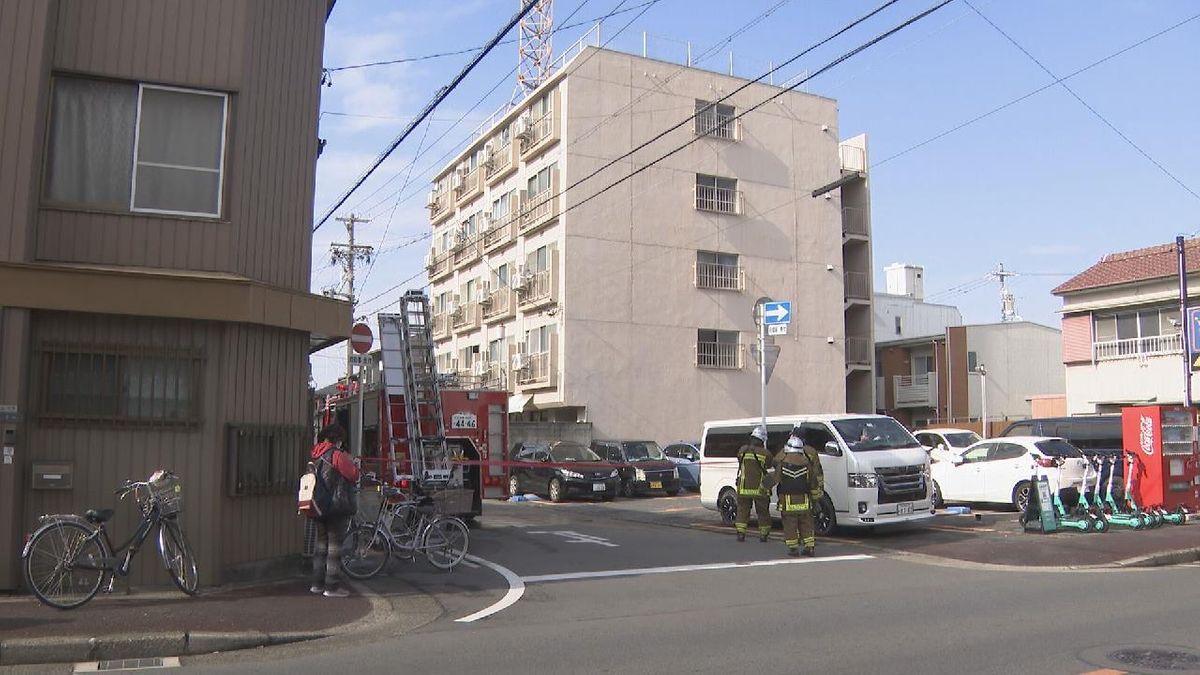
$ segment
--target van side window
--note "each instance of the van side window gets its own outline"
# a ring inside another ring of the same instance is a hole
[[[704,444],[704,453],[707,458],[732,458],[736,457],[738,449],[749,440],[749,430],[744,431],[740,428],[714,428],[709,428]]]

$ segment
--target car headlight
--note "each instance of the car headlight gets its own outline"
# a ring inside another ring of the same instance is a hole
[[[677,467],[676,467],[674,468],[673,469],[673,478],[675,479],[679,479],[679,471]]]
[[[848,473],[848,487],[853,488],[875,488],[878,484],[878,478],[876,473]]]
[[[575,479],[582,479],[583,475],[577,472],[569,470],[561,470],[564,477]]]
[[[646,481],[646,475],[644,470],[638,467],[635,471],[635,479],[639,481]]]
[[[613,469],[609,477],[610,478],[617,478],[619,475],[618,471],[615,469]]]

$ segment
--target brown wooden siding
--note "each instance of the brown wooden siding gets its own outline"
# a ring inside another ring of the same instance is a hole
[[[1062,318],[1063,364],[1086,363],[1092,361],[1093,354],[1092,341],[1092,318],[1090,314],[1066,316]]]
[[[310,271],[310,232],[315,179],[316,136],[320,89],[319,84],[326,0],[112,0],[102,3],[85,0],[57,0],[58,16],[53,28],[54,70],[231,92],[222,222],[139,214],[114,214],[43,208],[37,228],[36,257],[41,260],[175,268],[236,273],[277,286],[307,290]],[[38,135],[35,158],[21,165],[40,178],[42,143]],[[46,105],[30,118],[41,123]]]

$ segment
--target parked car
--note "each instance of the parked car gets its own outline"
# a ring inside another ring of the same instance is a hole
[[[641,440],[601,440],[592,442],[591,449],[603,459],[617,465],[621,480],[621,495],[630,497],[660,490],[671,496],[677,495],[681,489],[678,469],[666,456],[656,442]]]
[[[1018,510],[1024,510],[1032,488],[1031,477],[1035,471],[1048,477],[1052,488],[1079,490],[1085,474],[1087,461],[1080,450],[1061,438],[1032,436],[996,438],[978,442],[966,448],[951,450],[947,460],[931,465],[934,506],[940,506],[946,502],[1010,503]]]
[[[697,493],[700,489],[700,441],[677,441],[664,448],[663,452],[669,460],[674,463],[679,474],[681,487]]]
[[[970,430],[953,428],[933,428],[919,431],[913,434],[930,455],[931,462],[943,461],[955,450],[962,449],[982,440],[978,434]]]
[[[604,461],[584,445],[568,441],[557,441],[550,443],[527,442],[515,444],[509,456],[513,461],[534,463],[538,466],[516,466],[510,471],[509,490],[510,494],[532,493],[547,497],[554,502],[560,502],[569,496],[595,496],[607,501],[615,499],[620,483],[618,471],[605,465]]]
[[[1123,452],[1123,437],[1121,415],[1091,415],[1028,419],[1015,422],[1009,425],[999,436],[1003,437],[1018,436],[1047,436],[1063,438],[1087,454],[1115,456],[1120,457]]]

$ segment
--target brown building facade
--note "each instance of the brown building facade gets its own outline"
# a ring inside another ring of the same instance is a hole
[[[184,528],[197,555],[202,584],[233,578],[246,566],[300,551],[301,532],[294,513],[294,483],[311,434],[307,422],[308,352],[345,337],[351,320],[348,305],[308,293],[320,72],[325,22],[333,0],[111,0],[8,0],[0,10],[0,234],[0,432],[5,450],[0,469],[0,590],[19,586],[19,543],[41,514],[118,506],[111,528],[119,542],[136,524],[136,508],[116,503],[111,491],[126,479],[142,480],[158,467],[180,474],[185,492]],[[132,585],[165,583],[161,567],[150,552],[133,565]]]

